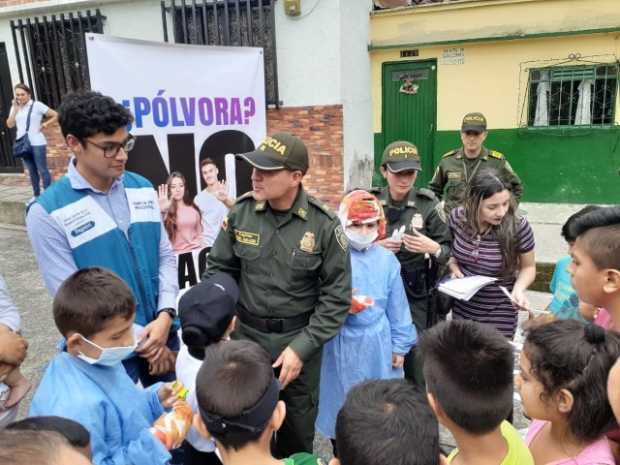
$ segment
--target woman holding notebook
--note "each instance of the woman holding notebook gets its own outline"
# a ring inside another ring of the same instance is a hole
[[[453,307],[453,318],[469,319],[494,326],[507,337],[512,338],[516,330],[518,309],[528,307],[525,291],[535,278],[534,237],[530,226],[525,218],[516,215],[516,204],[508,182],[502,179],[496,170],[483,170],[476,174],[469,184],[466,198],[463,205],[450,211],[449,224],[453,237],[452,256],[448,264],[453,278],[479,275],[497,278],[495,282],[481,289],[469,301],[455,300]],[[500,286],[507,288],[510,293],[510,299],[501,291]]]

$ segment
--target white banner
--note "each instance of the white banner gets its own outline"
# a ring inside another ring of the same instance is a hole
[[[250,190],[250,166],[243,161],[234,159],[232,154],[252,151],[266,136],[266,114],[263,53],[262,48],[244,47],[219,47],[160,43],[121,38],[88,33],[86,39],[91,88],[113,98],[131,111],[135,119],[130,131],[136,138],[136,145],[129,157],[127,169],[143,175],[156,186],[165,183],[170,172],[179,171],[184,175],[191,198],[206,186],[200,175],[200,161],[208,157],[214,161],[219,171],[219,179],[227,181],[229,196],[234,197]],[[179,255],[179,281],[182,287],[194,284],[206,263],[206,249]]]
[[[128,169],[144,175],[156,185],[163,183],[171,171],[180,171],[185,175],[192,195],[201,189],[199,161],[207,157],[214,159],[223,178],[226,171],[225,154],[250,151],[265,138],[266,132],[264,69],[262,49],[250,47],[219,47],[151,42],[87,33],[86,40],[91,88],[112,97],[131,110],[136,118],[130,132],[139,139],[128,163]],[[238,161],[236,169],[239,182],[229,182],[239,195],[249,189],[249,169]]]

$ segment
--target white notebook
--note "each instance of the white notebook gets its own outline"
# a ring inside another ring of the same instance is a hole
[[[475,275],[477,276],[473,276],[455,279],[449,279],[439,283],[438,290],[443,293],[460,300],[468,301],[482,288],[496,281],[497,278]]]

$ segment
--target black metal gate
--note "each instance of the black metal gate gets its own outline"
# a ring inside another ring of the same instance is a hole
[[[21,163],[12,156],[12,143],[14,136],[14,130],[11,130],[6,127],[6,121],[11,110],[13,95],[10,72],[6,47],[5,42],[0,42],[0,172],[21,172]]]
[[[57,108],[65,94],[71,91],[90,88],[84,33],[89,32],[102,33],[104,17],[97,9],[93,15],[89,9],[88,11],[72,13],[14,20],[10,22],[12,31],[20,82],[27,82],[34,92],[34,97],[53,108]]]
[[[264,51],[266,101],[268,105],[280,106],[278,87],[276,47],[275,14],[274,16],[275,0],[161,0],[162,21],[165,41],[169,41],[167,14],[171,16],[172,39],[177,43],[208,45],[241,46],[262,47]]]

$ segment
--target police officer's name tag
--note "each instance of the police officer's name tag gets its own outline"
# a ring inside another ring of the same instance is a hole
[[[56,210],[51,213],[52,217],[63,230],[71,248],[74,249],[116,228],[116,224],[110,217],[97,203],[93,198],[86,196],[85,197],[62,208]]]
[[[448,179],[451,180],[461,180],[462,178],[462,173],[460,172],[448,172],[447,175]]]
[[[161,215],[155,191],[153,188],[148,187],[146,188],[125,188],[130,211],[131,223],[146,222],[161,222]]]
[[[260,234],[248,232],[234,229],[236,242],[254,246],[258,246],[260,242]]]

